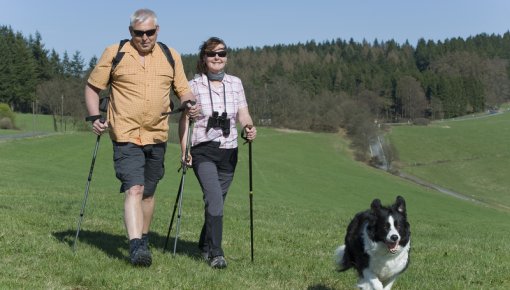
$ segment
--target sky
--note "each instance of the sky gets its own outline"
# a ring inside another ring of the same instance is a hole
[[[87,63],[93,56],[100,57],[105,47],[130,37],[128,27],[131,14],[139,8],[149,8],[156,12],[160,29],[158,39],[182,54],[196,54],[201,42],[212,36],[221,37],[230,48],[260,47],[281,44],[305,43],[312,40],[318,43],[339,39],[371,42],[393,40],[401,44],[407,41],[414,46],[420,38],[437,41],[458,37],[465,38],[482,33],[501,35],[510,30],[510,1],[506,0],[333,0],[250,0],[183,1],[167,0],[139,1],[130,0],[0,0],[0,26],[9,26],[16,32],[20,32],[26,37],[39,31],[46,49],[53,49],[62,56],[66,50],[70,57],[78,50]]]

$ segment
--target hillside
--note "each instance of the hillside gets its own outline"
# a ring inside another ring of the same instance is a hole
[[[510,184],[508,177],[508,165],[510,161],[510,150],[508,146],[508,140],[510,140],[510,113],[503,113],[432,122],[429,126],[394,126],[388,136],[390,141],[396,147],[401,161],[396,164],[402,171],[466,196],[502,209],[510,210],[510,195],[508,191]]]
[[[240,146],[238,170],[226,203],[224,245],[229,268],[221,272],[211,270],[199,257],[197,242],[202,220],[202,202],[199,187],[192,173],[185,186],[181,231],[176,258],[162,250],[179,180],[177,145],[169,144],[166,176],[158,188],[156,209],[151,240],[154,262],[150,269],[134,269],[126,262],[127,244],[122,218],[122,198],[113,172],[111,145],[107,137],[102,138],[77,251],[73,253],[71,248],[95,139],[90,133],[75,133],[0,142],[0,221],[0,256],[2,260],[0,271],[0,288],[113,289],[139,288],[166,289],[352,289],[356,280],[354,272],[336,273],[332,264],[333,251],[342,241],[347,224],[354,214],[369,207],[372,199],[379,198],[386,204],[393,202],[397,194],[405,197],[412,231],[412,257],[410,268],[396,283],[394,289],[509,289],[510,247],[507,242],[510,214],[451,197],[406,181],[353,160],[347,143],[340,135],[285,131],[259,128],[259,137],[253,145],[254,171],[255,261],[250,263],[249,236],[247,146]]]

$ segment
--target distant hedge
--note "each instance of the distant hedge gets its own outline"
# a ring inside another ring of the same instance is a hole
[[[2,103],[0,103],[0,129],[11,129],[15,128],[15,115],[8,104]]]

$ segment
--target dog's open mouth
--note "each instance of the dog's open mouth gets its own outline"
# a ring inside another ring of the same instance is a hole
[[[398,241],[395,242],[391,241],[391,242],[387,241],[386,244],[389,252],[393,254],[395,254],[397,251],[399,246]]]

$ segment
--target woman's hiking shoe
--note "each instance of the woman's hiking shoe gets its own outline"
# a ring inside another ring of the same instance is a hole
[[[209,264],[212,268],[217,269],[222,269],[227,267],[227,263],[224,257],[222,256],[217,256],[215,257],[214,257],[209,260]]]
[[[132,265],[136,266],[149,267],[152,263],[152,259],[151,254],[145,241],[141,239],[132,239],[134,240],[130,240],[130,261]]]

